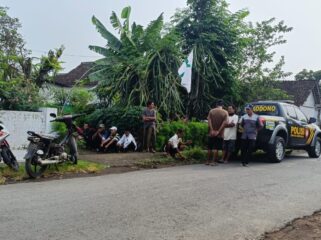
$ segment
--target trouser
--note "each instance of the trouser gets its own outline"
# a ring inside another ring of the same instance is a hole
[[[112,152],[113,153],[118,152],[117,141],[113,141],[109,146],[108,148],[105,147],[108,143],[105,144],[104,147],[104,151],[108,152]]]
[[[134,143],[132,141],[125,149],[122,145],[120,148],[120,149],[122,152],[135,151],[136,147]]]
[[[256,140],[248,139],[242,139],[241,146],[241,155],[242,163],[248,163],[250,160],[253,152],[255,148]]]
[[[91,146],[94,148],[101,148],[102,139],[100,137],[96,136],[95,138],[91,140]]]
[[[165,147],[165,149],[166,153],[175,158],[175,157],[178,152],[178,148],[174,148],[171,144],[167,144]]]
[[[151,126],[149,127],[145,127],[144,130],[144,149],[149,150],[151,148],[155,148],[156,136],[156,130],[155,126]]]

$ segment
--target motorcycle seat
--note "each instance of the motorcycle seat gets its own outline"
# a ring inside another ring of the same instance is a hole
[[[38,134],[40,137],[45,139],[52,140],[56,139],[58,136],[57,135],[49,134]]]
[[[27,133],[32,136],[35,136],[40,138],[49,140],[53,140],[57,138],[58,138],[58,136],[54,134],[39,134],[32,131],[28,131]]]

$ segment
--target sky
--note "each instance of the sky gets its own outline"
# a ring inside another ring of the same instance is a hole
[[[67,72],[77,66],[80,62],[93,61],[101,57],[88,49],[88,45],[105,45],[105,41],[95,29],[90,19],[94,14],[108,29],[112,29],[109,20],[112,10],[119,14],[124,6],[132,6],[131,20],[145,26],[151,21],[155,19],[163,12],[165,21],[169,21],[171,16],[175,13],[176,9],[186,7],[186,0],[163,0],[159,1],[149,0],[35,0],[0,0],[0,6],[5,6],[9,8],[8,12],[10,16],[19,18],[22,25],[21,33],[27,44],[27,48],[32,50],[32,55],[38,57],[44,54],[50,49],[58,48],[62,44],[66,48],[62,58],[64,68],[63,72]],[[247,9],[251,12],[248,21],[257,22],[274,17],[279,21],[284,20],[287,25],[293,27],[292,32],[286,34],[287,44],[276,47],[277,56],[285,56],[285,71],[296,73],[304,68],[314,70],[321,70],[321,28],[317,28],[321,20],[319,12],[321,8],[321,0],[315,0],[227,0],[230,5],[229,7],[232,12],[242,9]]]

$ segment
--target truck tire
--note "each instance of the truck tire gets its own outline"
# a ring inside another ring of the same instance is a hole
[[[309,146],[307,152],[308,150],[308,154],[310,158],[319,158],[321,154],[321,141],[320,137],[317,137],[317,139],[315,145],[316,146]]]
[[[270,145],[268,153],[270,158],[272,162],[276,163],[280,163],[284,158],[285,154],[285,141],[282,137],[278,136],[275,139],[274,144]]]

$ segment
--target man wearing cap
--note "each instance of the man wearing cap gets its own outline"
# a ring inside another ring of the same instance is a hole
[[[259,119],[259,116],[253,112],[253,105],[249,104],[247,104],[245,108],[246,114],[241,117],[240,123],[243,128],[243,131],[241,139],[242,140],[241,145],[241,153],[242,165],[246,167],[248,164],[252,154],[255,148],[257,135],[259,130],[263,127],[262,124]]]
[[[102,142],[101,147],[105,150],[103,151],[110,152],[117,152],[117,143],[120,139],[120,137],[118,133],[117,132],[117,127],[114,126],[110,128],[110,134],[108,138]]]
[[[222,149],[224,132],[224,128],[226,124],[228,121],[228,113],[227,111],[223,109],[224,102],[220,99],[215,106],[217,107],[211,110],[210,111],[208,115],[208,126],[209,130],[208,143],[208,158],[206,164],[207,165],[209,165],[211,161],[211,156],[213,151],[214,153],[214,159],[213,163],[210,164],[215,166],[218,162],[218,151]]]
[[[105,125],[103,124],[99,124],[97,131],[92,135],[92,142],[93,146],[96,150],[98,152],[102,150],[101,147],[102,142],[107,139],[109,135],[105,128]]]

